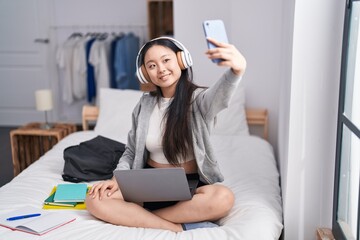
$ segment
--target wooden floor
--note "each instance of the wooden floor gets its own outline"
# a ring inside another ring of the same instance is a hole
[[[18,127],[0,127],[0,187],[12,180],[13,176],[12,156],[11,153],[10,135],[9,134],[12,129],[16,129]]]

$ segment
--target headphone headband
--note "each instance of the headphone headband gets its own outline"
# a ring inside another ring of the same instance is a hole
[[[175,44],[181,51],[177,53],[177,56],[180,67],[183,70],[188,68],[192,66],[193,62],[190,53],[182,43],[175,39],[170,37],[166,37],[165,36],[161,37],[158,37],[151,40],[143,45],[140,49],[137,55],[136,60],[136,73],[139,80],[142,84],[145,84],[149,82],[149,80],[150,80],[145,68],[140,62],[143,49],[148,43],[158,40],[162,40],[163,39],[168,40]]]

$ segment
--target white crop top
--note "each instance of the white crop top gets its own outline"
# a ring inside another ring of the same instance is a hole
[[[167,108],[170,104],[173,98],[161,98],[160,103],[155,105],[154,109],[150,117],[149,123],[149,127],[147,136],[146,141],[146,148],[150,154],[150,159],[158,163],[163,164],[169,164],[168,160],[165,157],[163,151],[162,140],[164,132],[164,126],[165,122],[163,121],[163,117]],[[185,161],[189,161],[195,159],[192,152]],[[182,158],[180,162],[184,162]]]

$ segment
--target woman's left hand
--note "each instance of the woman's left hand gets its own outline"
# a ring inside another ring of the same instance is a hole
[[[238,50],[234,45],[226,43],[222,43],[217,41],[216,40],[211,38],[207,38],[207,40],[213,44],[218,47],[211,49],[207,50],[206,53],[209,59],[221,59],[223,60],[218,63],[219,66],[227,66],[231,68],[235,75],[243,75],[245,72],[247,63],[245,58]]]

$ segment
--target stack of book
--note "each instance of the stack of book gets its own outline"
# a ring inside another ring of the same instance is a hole
[[[44,200],[44,204],[43,209],[86,209],[85,200],[88,188],[86,184],[77,183],[75,184],[59,184],[53,188],[48,198]]]

